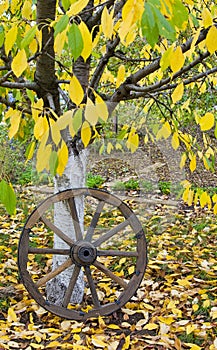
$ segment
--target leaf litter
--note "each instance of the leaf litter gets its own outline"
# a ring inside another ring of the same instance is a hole
[[[172,212],[164,206],[156,206],[150,216],[150,210],[146,216],[145,208],[139,217],[147,232],[149,262],[144,278],[135,296],[120,310],[109,316],[92,319],[82,322],[71,320],[66,320],[49,313],[38,305],[28,294],[19,279],[16,259],[18,242],[22,227],[27,216],[27,212],[31,212],[31,192],[27,190],[21,194],[22,200],[15,216],[9,216],[0,211],[0,274],[0,349],[72,349],[76,350],[91,349],[121,350],[130,349],[153,349],[164,350],[168,349],[177,350],[185,349],[194,350],[217,350],[217,254],[216,250],[217,236],[217,226],[216,217],[206,209],[198,209],[189,211],[183,210]],[[141,212],[132,202],[135,211]],[[127,262],[122,261],[122,265],[126,268]],[[34,271],[34,260],[31,260],[32,267]]]

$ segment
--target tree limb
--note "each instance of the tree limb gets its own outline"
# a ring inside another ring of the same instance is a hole
[[[119,43],[121,38],[117,37],[112,41],[109,41],[106,47],[106,52],[104,56],[103,55],[99,62],[99,63],[94,72],[92,78],[90,82],[90,87],[94,89],[96,89],[101,78],[105,68],[109,60],[114,54],[115,49]]]

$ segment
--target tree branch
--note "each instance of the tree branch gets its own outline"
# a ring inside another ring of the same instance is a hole
[[[99,62],[99,63],[94,72],[92,78],[90,82],[90,87],[94,89],[96,89],[101,78],[105,68],[109,60],[114,54],[115,49],[119,43],[121,38],[117,37],[112,41],[109,41],[106,47],[106,52],[104,56],[103,55]]]
[[[13,89],[18,89],[22,90],[23,89],[27,89],[37,92],[38,90],[38,85],[36,83],[32,82],[11,82],[5,81],[7,82],[3,82],[1,83],[0,81],[0,86]]]

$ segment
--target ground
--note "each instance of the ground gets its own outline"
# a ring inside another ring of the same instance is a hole
[[[188,170],[183,174],[174,160],[173,153],[163,152],[165,148],[161,146],[161,157],[155,158],[156,150],[150,155],[147,150],[139,149],[136,154],[100,156],[93,155],[87,170],[106,178],[106,188],[123,197],[138,216],[146,232],[148,244],[148,266],[143,280],[135,296],[120,310],[109,316],[100,317],[82,322],[66,320],[51,314],[39,307],[24,289],[19,277],[16,262],[18,242],[23,225],[28,215],[37,203],[47,196],[53,190],[48,188],[16,188],[19,195],[17,214],[10,217],[1,210],[1,234],[0,271],[1,275],[0,286],[0,349],[68,349],[81,350],[91,349],[122,350],[126,349],[179,350],[217,350],[217,283],[216,279],[217,263],[216,254],[217,232],[216,217],[206,208],[189,208],[180,206],[181,201],[177,196],[177,192],[162,193],[157,184],[161,180],[176,182],[186,174],[191,175]],[[122,190],[117,192],[113,188],[114,183],[120,180],[126,181],[130,178],[139,179],[140,185],[151,181],[155,186],[136,190]],[[216,187],[216,175],[208,177],[200,173],[194,177],[194,181],[206,181],[205,185]],[[118,261],[119,267],[127,268],[126,263]],[[36,268],[35,262],[31,262],[32,269]],[[109,220],[102,223],[109,226]],[[169,164],[164,161],[169,158]]]

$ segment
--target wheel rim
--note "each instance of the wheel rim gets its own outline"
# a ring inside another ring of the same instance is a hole
[[[27,290],[36,302],[48,311],[65,318],[69,319],[84,320],[88,318],[111,314],[125,304],[135,293],[143,278],[147,262],[147,250],[145,234],[138,219],[131,209],[117,197],[105,191],[94,189],[79,188],[60,192],[48,198],[37,207],[30,215],[24,227],[20,238],[18,250],[18,265],[22,281]],[[74,264],[74,268],[61,306],[49,303],[46,299],[45,287],[47,282]],[[76,235],[75,241],[52,222],[51,213],[54,204],[63,201],[68,201]],[[70,298],[74,288],[81,269],[83,269],[86,283],[84,302],[80,305],[70,305]],[[79,223],[75,201],[75,198],[83,195],[88,205],[85,230],[83,233]],[[60,249],[49,247],[47,235],[51,236],[57,234],[67,245],[68,249]],[[53,255],[65,255],[65,261],[54,270],[48,269],[49,262]],[[104,229],[103,224],[104,218],[110,215],[115,227]],[[28,261],[34,261],[34,267],[37,261],[37,278]],[[122,270],[118,271],[120,261],[122,261]],[[110,291],[114,294],[109,295]],[[39,247],[38,241],[41,243]]]

